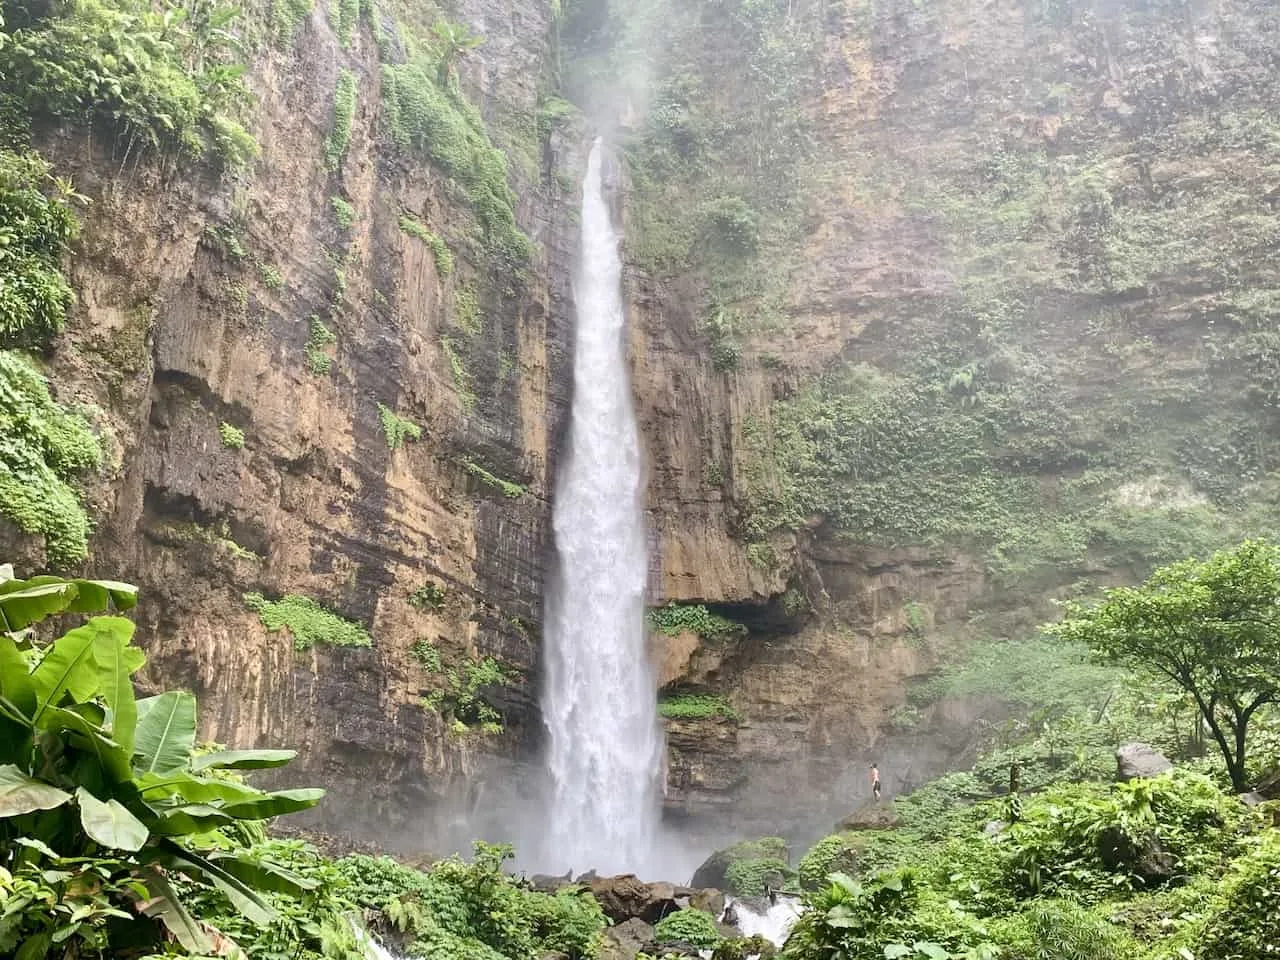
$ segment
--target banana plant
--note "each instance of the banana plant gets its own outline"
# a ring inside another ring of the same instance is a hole
[[[213,831],[307,809],[319,801],[322,789],[260,791],[227,772],[279,767],[295,757],[290,750],[247,750],[197,754],[197,701],[189,692],[171,691],[137,701],[131,677],[145,662],[145,653],[131,643],[135,624],[117,615],[96,615],[43,646],[31,628],[47,617],[64,613],[107,613],[127,610],[137,603],[136,587],[118,582],[40,577],[18,581],[8,567],[0,567],[0,868],[11,870],[43,859],[58,862],[106,854],[127,865],[134,909],[157,921],[193,954],[211,949],[209,937],[184,908],[170,879],[177,875],[217,889],[253,923],[270,923],[275,915],[260,891],[303,892],[310,883],[282,868],[242,856],[210,840]]]

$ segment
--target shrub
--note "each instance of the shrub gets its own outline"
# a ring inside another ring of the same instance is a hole
[[[433,673],[440,673],[443,669],[443,663],[438,649],[427,639],[416,640],[410,649],[412,658],[425,669]]]
[[[44,378],[30,362],[17,353],[0,350],[0,513],[26,533],[44,536],[46,557],[52,566],[66,566],[82,559],[87,551],[90,522],[71,484],[75,477],[100,465],[101,450],[87,423],[79,416],[71,413],[53,401]]]
[[[347,231],[353,224],[355,219],[355,209],[351,204],[341,197],[337,196],[330,196],[330,203],[335,214],[335,218],[340,228]]]
[[[345,68],[340,71],[334,92],[332,124],[330,133],[326,141],[324,157],[326,169],[334,173],[339,169],[347,148],[354,120],[357,98],[357,80],[355,74]]]
[[[310,331],[308,341],[304,349],[307,367],[310,372],[316,375],[327,375],[331,370],[333,358],[326,352],[326,348],[336,343],[336,335],[316,316],[312,315],[308,319]]]
[[[759,247],[759,218],[757,212],[739,196],[721,196],[705,203],[703,210],[705,229],[709,237],[722,251],[737,256],[747,256],[756,252]]]
[[[817,890],[826,884],[831,873],[840,872],[852,875],[856,870],[860,845],[858,838],[848,834],[832,834],[817,842],[800,860],[797,866],[798,879],[803,890]]]
[[[271,290],[278,290],[282,287],[284,282],[283,277],[279,269],[271,264],[262,263],[258,266],[259,275],[264,286]]]
[[[415,441],[421,439],[422,433],[421,427],[411,421],[401,417],[380,402],[378,408],[381,426],[389,449],[394,450],[399,448],[406,440]]]
[[[661,698],[658,705],[659,716],[669,719],[685,720],[718,717],[738,719],[739,715],[724,697],[710,695],[679,694]]]
[[[146,147],[198,159],[212,151],[229,166],[241,166],[256,156],[258,146],[235,118],[250,96],[241,74],[239,40],[233,31],[238,10],[223,6],[214,17],[186,17],[184,5],[170,0],[153,4],[144,0],[74,0],[69,4],[45,6],[0,49],[0,73],[32,114],[79,120],[89,116],[121,134],[127,151]]]
[[[708,640],[727,640],[747,634],[746,626],[712,613],[703,605],[680,604],[672,602],[665,607],[652,609],[648,613],[648,619],[651,629],[669,636],[675,636],[683,632],[690,632]]]
[[[1208,960],[1272,960],[1280,943],[1280,832],[1271,831],[1258,838],[1254,850],[1235,864],[1224,882],[1221,907],[1207,921],[1198,941],[1195,956]]]
[[[5,251],[0,260],[0,348],[41,346],[61,329],[73,295],[61,271],[61,261],[67,245],[77,233],[77,223],[68,203],[70,187],[49,175],[49,165],[35,155],[0,152],[0,250]]]
[[[360,0],[336,0],[337,23],[336,30],[340,45],[344,49],[349,46],[359,19],[360,9]]]
[[[511,498],[518,498],[527,492],[524,486],[502,479],[479,465],[472,461],[466,461],[464,465],[467,471],[487,485],[502,492],[504,496]]]
[[[408,602],[417,609],[430,609],[437,612],[443,609],[447,594],[444,588],[433,582],[427,582],[416,588],[410,595]]]
[[[362,625],[344,619],[326,609],[314,600],[305,596],[289,594],[276,601],[269,601],[260,593],[246,593],[242,596],[247,607],[257,613],[263,626],[271,633],[286,629],[293,638],[295,650],[304,651],[319,643],[331,646],[352,647],[371,647],[372,639]]]
[[[654,940],[659,943],[686,943],[702,949],[712,949],[721,939],[715,920],[709,913],[695,909],[682,909],[669,914],[658,921],[654,928]]]
[[[219,433],[222,445],[227,448],[232,449],[240,449],[244,446],[245,437],[243,431],[224,421],[219,424]]]

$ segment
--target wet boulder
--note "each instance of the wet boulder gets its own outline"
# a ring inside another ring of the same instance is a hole
[[[654,935],[653,927],[638,919],[632,918],[605,930],[603,947],[600,956],[600,960],[634,960],[645,947],[652,943]]]
[[[597,877],[591,880],[589,886],[590,891],[610,920],[616,923],[637,919],[650,924],[679,909],[675,887],[668,883],[644,883],[634,875],[627,874],[611,877]]]

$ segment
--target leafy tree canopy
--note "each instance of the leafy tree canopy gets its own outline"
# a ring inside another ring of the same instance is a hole
[[[1232,549],[1221,551],[1204,561],[1189,559],[1160,568],[1141,586],[1110,589],[1094,607],[1077,602],[1067,603],[1065,619],[1048,629],[1063,639],[1085,643],[1099,660],[1162,673],[1191,696],[1224,757],[1235,789],[1248,789],[1246,766],[1248,725],[1261,707],[1280,702],[1280,547],[1263,540],[1249,540]]]

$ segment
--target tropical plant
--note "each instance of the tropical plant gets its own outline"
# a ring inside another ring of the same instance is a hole
[[[1234,788],[1239,792],[1248,790],[1247,753],[1249,724],[1261,707],[1280,702],[1280,548],[1263,540],[1249,540],[1232,549],[1216,552],[1207,561],[1185,560],[1159,569],[1141,586],[1110,589],[1095,607],[1072,601],[1066,605],[1066,618],[1047,629],[1065,640],[1087,644],[1098,660],[1158,672],[1190,695],[1224,759]]]
[[[49,175],[49,165],[36,155],[0,152],[0,348],[41,346],[62,328],[65,312],[72,300],[72,292],[61,271],[61,260],[68,243],[75,237],[78,225],[68,201],[78,198],[67,181]]]
[[[483,44],[486,39],[481,35],[472,33],[466,25],[442,20],[435,23],[431,28],[434,51],[437,61],[437,80],[443,88],[454,88],[457,84],[457,62],[464,53]]]
[[[285,750],[196,752],[196,698],[178,690],[136,701],[131,678],[146,658],[131,642],[135,624],[119,616],[95,616],[45,644],[31,627],[53,615],[127,610],[136,604],[136,587],[114,581],[68,580],[48,575],[20,581],[4,566],[0,570],[0,919],[0,953],[18,947],[24,960],[43,957],[58,943],[63,951],[119,953],[115,946],[158,946],[169,935],[194,954],[213,950],[211,934],[188,912],[179,888],[213,887],[254,923],[269,923],[276,917],[261,890],[305,891],[308,882],[266,860],[247,857],[225,838],[252,834],[260,820],[312,807],[324,793],[314,789],[266,792],[251,788],[225,772],[283,766],[295,753]]]

